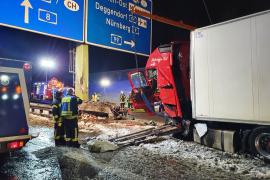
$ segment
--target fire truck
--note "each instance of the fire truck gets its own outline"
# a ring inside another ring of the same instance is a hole
[[[173,124],[177,126],[182,130],[181,137],[188,137],[199,143],[229,152],[247,152],[261,156],[270,161],[270,76],[269,72],[270,62],[270,33],[270,11],[266,11],[226,22],[202,28],[196,29],[191,32],[191,42],[176,42],[160,46],[153,51],[149,58],[144,72],[135,71],[128,74],[132,86],[132,90],[134,107],[138,107],[151,110],[149,104],[153,105],[157,101],[161,101],[164,107],[165,114]],[[147,97],[146,101],[143,96]]]
[[[27,74],[30,69],[30,64],[26,63],[20,67],[11,66],[13,65],[4,66],[5,62],[4,64],[0,59],[0,153],[3,153],[20,149],[26,145],[26,143],[33,137],[29,133],[29,129],[28,125],[29,119],[29,99],[27,89],[26,78]],[[16,66],[20,63],[15,62]],[[10,61],[7,62],[10,63]]]
[[[64,91],[64,83],[63,83],[56,78],[54,76],[48,83],[44,82],[38,82],[34,83],[33,94],[32,96],[33,100],[47,100],[52,101],[53,99],[53,94],[57,91]]]

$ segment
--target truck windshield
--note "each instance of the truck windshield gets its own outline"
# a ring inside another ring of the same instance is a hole
[[[143,87],[149,86],[148,85],[144,76],[142,72],[136,72],[138,73],[133,73],[131,76],[131,80],[134,86],[134,88],[138,88]]]

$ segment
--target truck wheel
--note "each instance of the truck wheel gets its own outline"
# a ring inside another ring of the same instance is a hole
[[[248,153],[250,148],[249,147],[249,136],[251,132],[251,130],[244,130],[242,135],[241,142],[240,153]]]
[[[174,138],[181,139],[186,141],[190,141],[193,140],[193,123],[192,125],[191,121],[187,120],[186,121],[182,121],[182,125],[183,131],[178,133],[174,133],[173,136]]]
[[[270,160],[270,127],[257,127],[259,128],[255,128],[251,133],[249,137],[249,145],[251,153],[255,154],[259,154],[265,158],[265,159]]]

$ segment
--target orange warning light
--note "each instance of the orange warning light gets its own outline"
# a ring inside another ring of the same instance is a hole
[[[21,92],[21,86],[16,86],[15,90],[17,94],[21,94],[22,90]]]

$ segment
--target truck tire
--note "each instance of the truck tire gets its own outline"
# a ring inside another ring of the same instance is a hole
[[[192,141],[193,139],[193,128],[194,126],[192,122],[190,121],[188,121],[188,127],[186,127],[185,123],[186,122],[182,123],[182,128],[185,127],[183,131],[182,132],[174,133],[173,136],[174,138],[181,139],[187,141]]]
[[[267,160],[270,160],[270,127],[259,127],[254,129],[253,130],[249,137],[249,145],[251,153],[254,155],[258,154],[262,156]]]
[[[244,131],[243,131],[241,139],[241,142],[240,153],[248,153],[250,148],[249,147],[249,136],[251,132],[251,130],[246,130]]]

